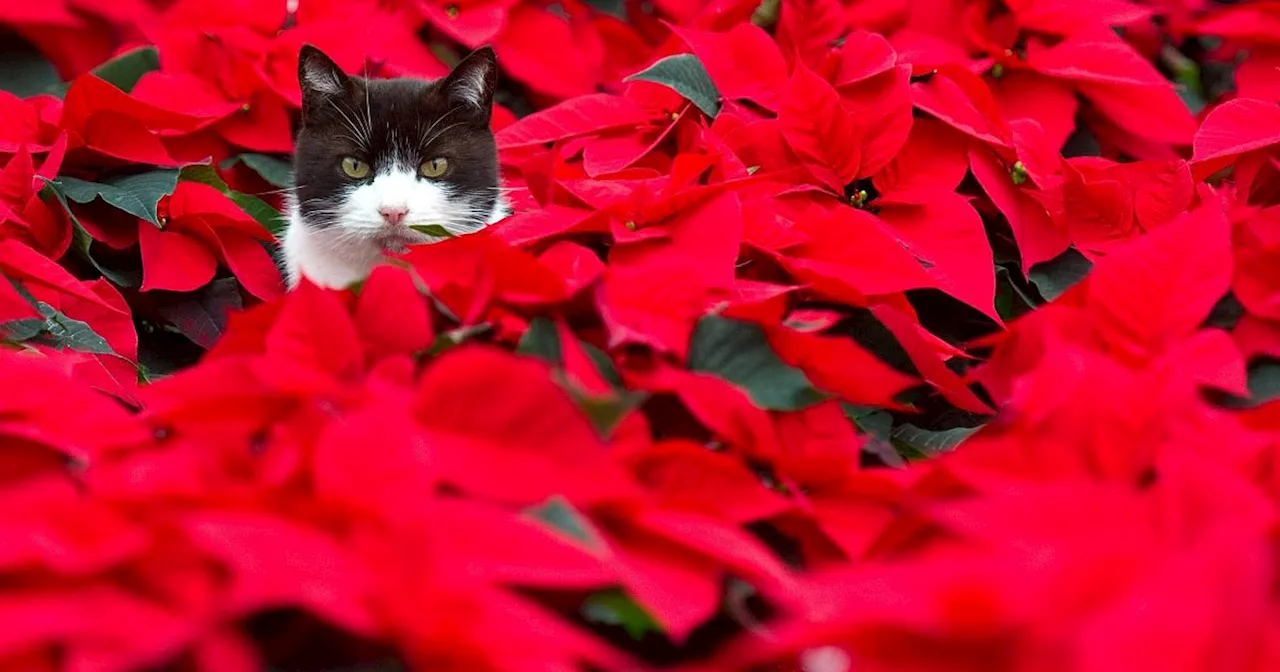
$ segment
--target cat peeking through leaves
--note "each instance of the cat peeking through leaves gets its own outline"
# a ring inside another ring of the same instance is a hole
[[[307,44],[300,52],[298,72],[302,95],[302,122],[297,136],[294,163],[296,188],[287,201],[288,224],[282,244],[287,280],[291,288],[303,277],[322,287],[343,288],[364,278],[385,253],[403,252],[407,246],[474,232],[511,214],[499,186],[497,150],[490,123],[496,79],[496,57],[491,47],[482,47],[459,62],[447,76],[434,82],[410,78],[372,79],[347,75],[322,51]]]

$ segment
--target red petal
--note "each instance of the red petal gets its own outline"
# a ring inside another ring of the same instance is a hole
[[[141,287],[143,291],[157,289],[184,292],[189,292],[203,286],[213,279],[217,266],[217,259],[204,245],[202,241],[177,232],[161,230],[149,222],[139,221],[138,228],[139,244],[143,268],[143,281]]]
[[[787,80],[787,66],[777,46],[765,31],[751,23],[737,24],[725,33],[714,33],[673,26],[672,31],[689,46],[702,63],[720,92],[727,99],[749,100],[771,110],[778,110],[780,104],[786,103],[782,90]]]
[[[839,94],[824,80],[803,66],[798,65],[787,85],[779,113],[782,134],[793,151],[813,170],[820,181],[836,193],[842,193],[844,187],[858,176],[861,165],[861,132],[858,124],[843,106]]]

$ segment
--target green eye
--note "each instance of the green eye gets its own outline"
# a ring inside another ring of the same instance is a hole
[[[448,171],[449,165],[447,159],[440,157],[436,157],[421,164],[420,169],[420,174],[425,177],[430,178],[440,177]]]
[[[369,164],[359,159],[352,157],[344,157],[341,164],[343,172],[349,177],[355,179],[361,179],[368,176],[371,170]]]

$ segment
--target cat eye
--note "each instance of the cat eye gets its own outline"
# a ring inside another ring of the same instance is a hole
[[[441,157],[437,157],[422,163],[420,167],[420,174],[425,177],[430,178],[440,177],[448,171],[449,165],[447,159]]]
[[[369,164],[361,160],[354,157],[343,157],[341,165],[343,172],[349,177],[355,179],[361,179],[367,177],[371,171]]]

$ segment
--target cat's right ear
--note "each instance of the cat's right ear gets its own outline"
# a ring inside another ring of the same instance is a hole
[[[304,44],[299,52],[298,79],[302,94],[304,114],[306,110],[329,99],[345,95],[350,90],[350,79],[335,62],[320,50],[309,44]]]

